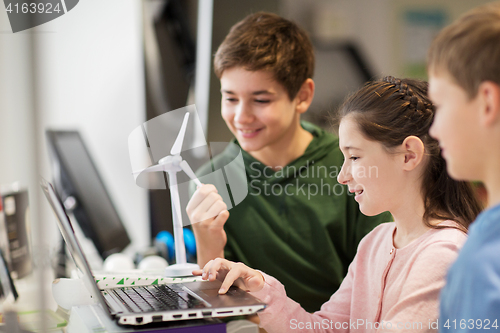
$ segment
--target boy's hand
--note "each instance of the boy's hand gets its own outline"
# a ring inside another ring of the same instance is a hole
[[[259,272],[250,268],[242,263],[235,263],[222,258],[216,258],[216,259],[209,261],[202,270],[193,271],[193,275],[202,276],[203,281],[204,280],[214,281],[216,279],[223,282],[218,294],[224,294],[233,284],[241,289],[252,292],[260,291],[264,286],[264,276]]]
[[[214,185],[208,184],[204,184],[197,189],[190,200],[186,208],[187,214],[191,222],[197,245],[197,251],[198,263],[202,268],[208,261],[217,257],[224,257],[223,251],[227,241],[227,237],[223,227],[229,216],[226,205],[217,191]]]

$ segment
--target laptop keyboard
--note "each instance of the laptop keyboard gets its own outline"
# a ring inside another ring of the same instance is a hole
[[[174,290],[166,285],[148,285],[150,286],[115,288],[108,291],[115,294],[130,311],[135,313],[150,312],[196,308],[202,308],[206,307],[204,303],[198,299],[192,296],[187,292],[181,289]]]

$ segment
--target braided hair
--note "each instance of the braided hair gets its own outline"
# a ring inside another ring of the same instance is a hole
[[[458,228],[466,232],[469,225],[474,220],[481,210],[481,206],[469,182],[456,181],[449,177],[446,171],[446,163],[441,154],[438,142],[429,135],[429,129],[433,121],[435,109],[427,95],[428,84],[423,81],[411,79],[400,79],[388,76],[378,81],[369,82],[358,91],[347,97],[338,112],[338,122],[347,115],[353,115],[361,131],[368,139],[380,142],[389,150],[401,145],[408,136],[416,136],[423,142],[428,160],[422,176],[422,192],[425,210],[423,218],[425,225],[434,228],[444,228],[430,224],[432,220],[455,220],[458,224]]]

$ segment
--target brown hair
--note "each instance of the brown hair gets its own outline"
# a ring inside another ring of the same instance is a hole
[[[312,44],[306,32],[292,22],[272,13],[259,12],[250,15],[234,25],[216,52],[214,63],[215,73],[219,79],[226,69],[241,66],[250,71],[266,70],[272,73],[276,81],[283,85],[291,100],[295,97],[305,80],[314,76],[314,54]]]
[[[432,43],[428,53],[428,66],[429,72],[439,73],[444,70],[458,85],[464,89],[470,98],[475,98],[480,82],[492,81],[500,85],[500,2],[479,6],[466,13],[439,33]]]
[[[433,121],[434,113],[434,108],[427,96],[427,83],[423,81],[410,79],[399,79],[389,76],[377,81],[369,82],[362,88],[347,98],[339,110],[339,120],[348,115],[353,116],[361,131],[367,139],[381,142],[390,152],[393,147],[401,145],[407,136],[416,136],[422,140],[426,154],[429,158],[422,176],[422,195],[424,199],[425,212],[423,217],[425,225],[435,228],[441,228],[431,224],[430,219],[447,220],[453,220],[460,224],[458,228],[466,232],[468,227],[480,212],[481,206],[469,182],[456,181],[449,177],[446,171],[446,163],[441,155],[438,142],[429,135],[429,129]]]

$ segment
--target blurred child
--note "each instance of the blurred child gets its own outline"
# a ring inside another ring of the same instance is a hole
[[[284,288],[277,279],[241,264],[222,259],[211,260],[203,269],[194,273],[210,280],[218,279],[224,281],[219,292],[224,293],[233,284],[251,292],[269,305],[259,314],[261,326],[269,332],[308,331],[321,332],[325,331],[346,332],[351,330],[364,332],[393,331],[427,332],[438,328],[429,326],[437,320],[439,293],[445,282],[446,271],[455,259],[466,238],[467,227],[481,209],[469,183],[455,181],[446,175],[445,162],[441,156],[437,141],[429,136],[428,131],[434,116],[433,107],[427,97],[427,83],[420,81],[387,77],[382,80],[369,83],[346,100],[340,110],[339,143],[345,159],[338,181],[348,186],[364,215],[374,215],[387,210],[393,215],[395,222],[380,224],[360,242],[357,253],[339,290],[315,314],[308,313],[296,303],[287,297]]]
[[[500,3],[496,2],[471,10],[441,32],[433,42],[429,51],[428,71],[430,79],[429,94],[437,109],[436,117],[429,133],[439,141],[449,174],[456,179],[481,181],[486,187],[488,199],[488,207],[476,220],[471,228],[469,237],[456,262],[451,268],[441,296],[440,317],[439,323],[441,332],[464,332],[497,329],[500,325],[500,261],[498,256],[500,252]]]

